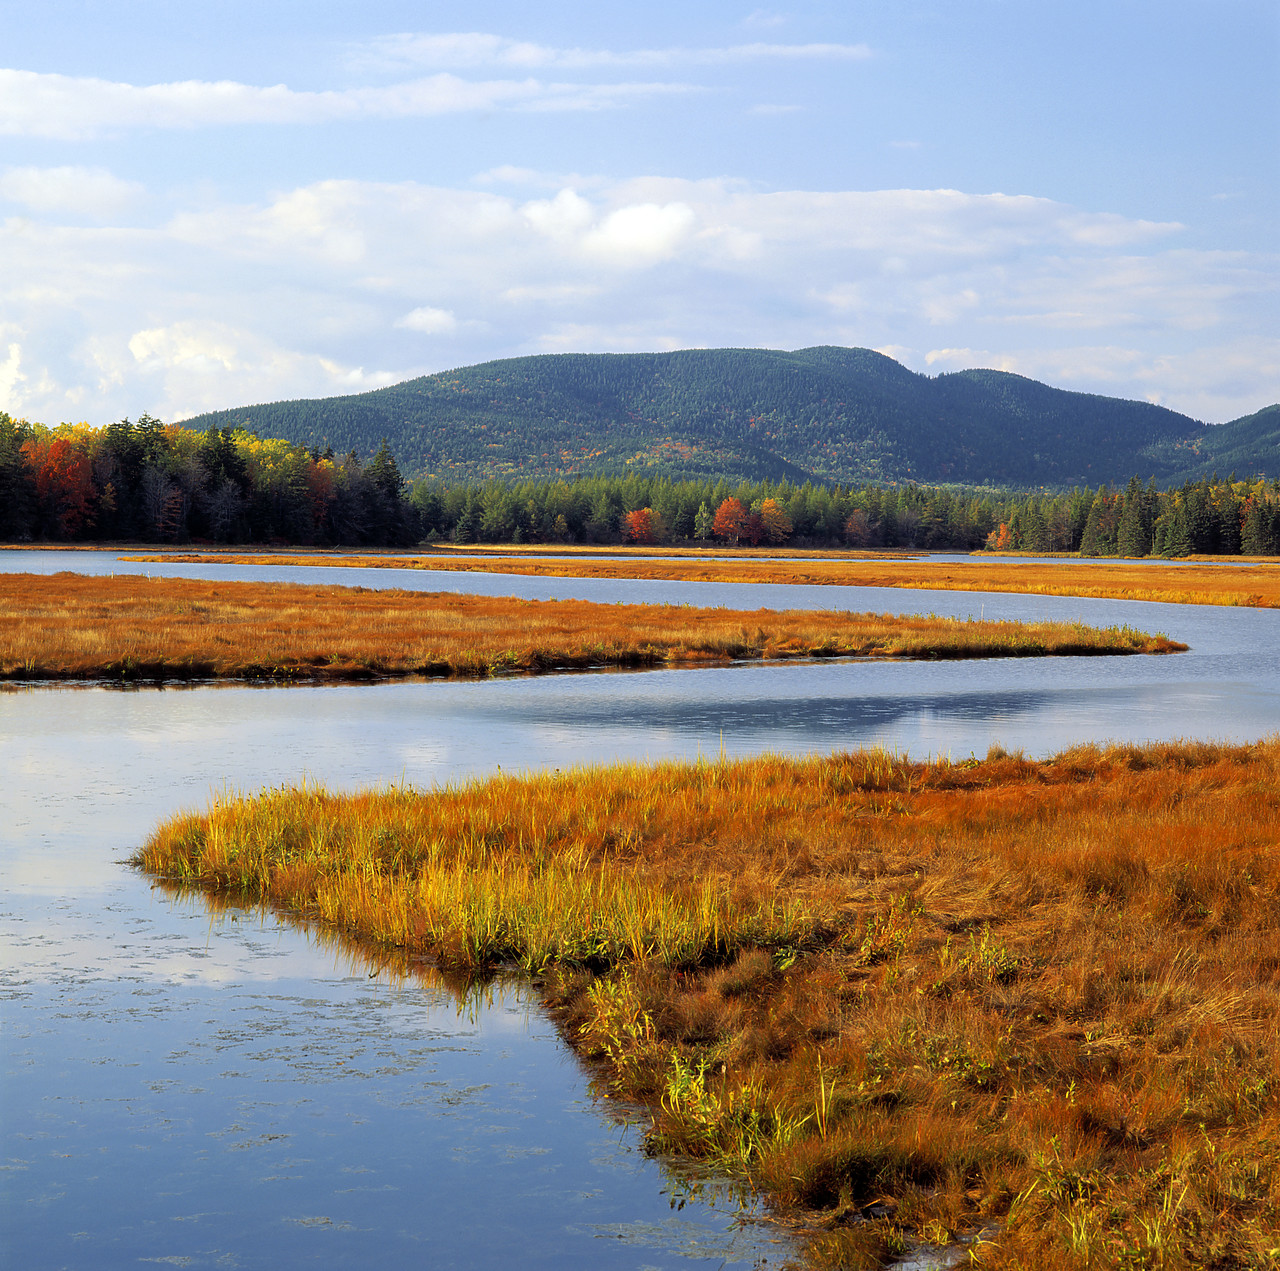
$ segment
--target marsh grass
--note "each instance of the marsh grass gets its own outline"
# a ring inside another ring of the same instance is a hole
[[[1046,563],[989,561],[977,557],[964,563],[933,564],[926,560],[860,558],[850,553],[745,559],[723,555],[697,561],[664,550],[662,559],[593,559],[586,554],[563,559],[526,560],[519,553],[494,551],[481,559],[450,559],[444,555],[343,555],[337,562],[348,567],[366,566],[529,575],[888,587],[1043,594],[1250,607],[1280,607],[1280,563],[1271,558],[1250,564],[1235,556],[1225,563],[1126,560],[1085,563],[1075,557]],[[240,561],[244,563],[334,566],[332,556],[240,554],[191,554],[183,556],[134,556],[132,560]]]
[[[1127,628],[1101,630],[1080,624],[959,621],[947,618],[794,611],[747,611],[652,605],[618,605],[284,584],[113,577],[0,575],[0,679],[44,678],[354,680],[411,675],[476,677],[598,667],[646,667],[714,662],[851,656],[932,658],[1174,652],[1186,646]]]
[[[160,875],[319,921],[371,946],[430,956],[463,973],[513,962],[544,977],[546,1002],[595,1073],[599,1091],[648,1105],[652,1147],[696,1157],[743,1176],[783,1208],[807,1214],[815,1265],[872,1267],[920,1239],[939,1242],[982,1231],[972,1256],[987,1267],[1274,1267],[1280,1232],[1280,738],[1252,746],[1077,747],[1040,763],[995,750],[983,761],[914,763],[875,751],[816,758],[629,765],[479,781],[423,792],[402,788],[338,796],[311,786],[217,799],[207,811],[166,822],[140,851],[136,863]]]

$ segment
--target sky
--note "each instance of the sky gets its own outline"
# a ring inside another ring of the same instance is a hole
[[[167,421],[254,402],[355,392],[489,359],[536,353],[837,345],[873,347],[925,375],[991,366],[1076,390],[1154,401],[1209,422],[1223,422],[1280,401],[1280,0],[821,0],[765,7],[714,0],[527,3],[288,0],[0,0],[0,410],[49,424],[155,415]]]

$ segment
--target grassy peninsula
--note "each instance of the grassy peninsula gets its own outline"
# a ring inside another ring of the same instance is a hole
[[[1173,652],[1187,646],[1127,628],[1096,629],[1073,623],[1011,623],[813,611],[757,611],[519,599],[289,584],[84,576],[66,573],[51,576],[0,574],[0,679],[190,679],[355,680],[413,675],[474,677],[595,667],[649,667],[736,660],[828,657],[949,658]]]
[[[919,1239],[942,1244],[964,1235],[984,1268],[1274,1267],[1280,1235],[1280,738],[1251,746],[1079,747],[1039,763],[995,750],[982,761],[913,763],[879,752],[592,769],[481,780],[424,792],[403,787],[343,796],[311,786],[226,798],[160,826],[134,863],[167,879],[306,916],[376,947],[399,946],[473,974],[511,963],[543,977],[546,1000],[577,1050],[597,1065],[599,1089],[649,1106],[652,1144],[739,1171],[786,1210],[806,1215],[816,1265],[873,1268]]]
[[[844,553],[789,554],[786,558],[747,559],[735,553],[704,552],[699,560],[665,548],[657,560],[651,547],[629,560],[620,549],[552,549],[542,546],[528,549],[488,548],[484,557],[456,558],[448,548],[427,554],[198,553],[130,556],[133,561],[173,561],[395,568],[502,573],[515,575],[653,579],[986,591],[1269,608],[1280,607],[1280,561],[1228,566],[1206,562],[1178,563],[1133,560],[1086,563],[1072,557],[1051,563],[972,560],[960,563],[936,564],[916,559],[851,559]]]

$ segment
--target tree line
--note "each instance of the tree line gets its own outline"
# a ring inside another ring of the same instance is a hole
[[[814,482],[701,480],[642,475],[449,483],[427,479],[406,483],[386,443],[367,461],[350,452],[344,457],[230,427],[191,430],[146,416],[94,429],[82,424],[48,428],[0,414],[0,537],[7,541],[142,541],[384,546],[437,542],[652,544],[694,542],[886,549],[1076,552],[1089,556],[1280,555],[1280,481],[1209,478],[1162,491],[1133,477],[1125,488],[1023,493],[915,484],[826,485]]]
[[[111,541],[408,545],[419,541],[419,528],[395,459],[385,445],[365,463],[352,452],[343,458],[242,431],[210,428],[201,433],[143,415],[135,422],[125,419],[97,430],[81,423],[51,429],[0,413],[0,538],[9,541]]]
[[[1280,481],[1210,478],[1162,491],[1133,477],[1126,488],[1077,489],[1067,493],[1015,493],[914,484],[833,486],[779,482],[678,481],[656,477],[632,476],[454,485],[418,481],[410,494],[426,538],[459,542],[669,543],[707,541],[863,549],[988,550],[1109,556],[1280,555]]]

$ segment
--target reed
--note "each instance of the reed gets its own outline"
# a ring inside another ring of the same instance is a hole
[[[1280,607],[1280,561],[1244,564],[1235,556],[1226,565],[1199,560],[1189,563],[1132,560],[1085,563],[1071,557],[1050,563],[973,561],[944,565],[900,557],[889,559],[850,558],[851,553],[820,553],[751,559],[713,553],[711,559],[691,559],[664,550],[662,559],[593,559],[586,552],[572,557],[528,560],[520,552],[491,550],[485,557],[452,560],[447,553],[420,555],[341,555],[336,561],[346,567],[402,568],[523,575],[770,583],[1006,592],[1253,607]],[[127,557],[136,561],[239,562],[261,564],[334,566],[335,557],[300,554],[199,554]]]
[[[507,961],[542,975],[547,1003],[580,1053],[597,1065],[599,1090],[649,1105],[652,1144],[739,1171],[783,1208],[805,1213],[815,1265],[872,1266],[918,1241],[982,1234],[972,1256],[987,1267],[1273,1267],[1280,1227],[1280,738],[1250,746],[1077,747],[1040,763],[995,750],[981,761],[915,763],[876,751],[817,758],[625,765],[483,780],[422,792],[405,787],[340,796],[313,786],[226,797],[160,827],[135,860],[158,875],[318,919],[377,949],[398,946],[476,972]]]
[[[1096,629],[1073,623],[1007,623],[814,611],[741,611],[673,606],[617,605],[298,585],[140,578],[0,574],[0,680],[39,678],[353,680],[412,675],[477,677],[594,667],[650,667],[713,662],[828,657],[934,658],[1149,653],[1179,651],[1184,645],[1127,628]]]

